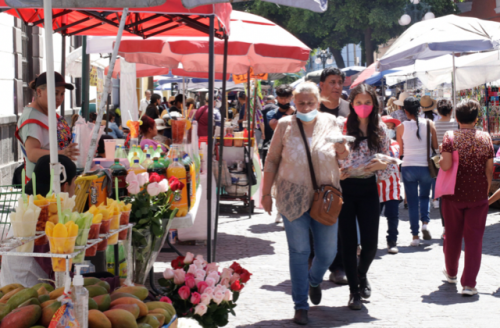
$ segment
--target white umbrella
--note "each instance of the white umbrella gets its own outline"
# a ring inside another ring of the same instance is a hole
[[[277,4],[282,5],[306,9],[317,12],[324,12],[327,10],[328,0],[263,0],[263,1]],[[234,3],[247,1],[249,0],[182,0],[183,5],[187,8],[193,8],[202,5],[221,3]]]
[[[449,15],[438,18],[417,23],[412,26],[396,40],[379,62],[377,70],[382,71],[397,67],[406,66],[412,64],[417,60],[434,58],[447,54],[476,51],[483,51],[495,49],[500,45],[500,23],[491,21],[487,21],[474,18]]]

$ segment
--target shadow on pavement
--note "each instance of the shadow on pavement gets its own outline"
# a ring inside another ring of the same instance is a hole
[[[428,295],[422,295],[422,303],[427,303],[441,305],[445,306],[449,305],[458,304],[470,303],[479,301],[479,295],[471,296],[473,297],[463,296],[458,293],[457,285],[455,284],[443,283],[437,291],[432,292]]]
[[[438,243],[440,243],[440,240],[436,240],[432,239],[434,240],[428,240],[421,242],[420,246],[416,247],[408,246],[402,246],[398,245],[398,254],[389,254],[387,250],[387,248],[378,249],[377,252],[375,259],[380,259],[384,256],[397,256],[401,254],[410,254],[423,252],[427,252],[431,250],[432,250],[431,244]]]
[[[359,311],[352,311],[347,306],[341,307],[315,306],[311,306],[308,313],[309,321],[308,327],[339,327],[348,325],[352,323],[370,323],[379,319],[370,316],[366,307]],[[240,325],[236,328],[244,328],[269,326],[278,327],[298,327],[292,320],[294,312],[293,309],[290,309],[290,319],[274,320],[267,320],[258,322],[248,325]]]
[[[288,295],[292,295],[291,294],[292,287],[291,280],[286,280],[275,286],[269,285],[265,285],[261,286],[261,290],[262,289],[274,292],[282,292]],[[346,286],[348,285],[339,285],[329,281],[330,280],[326,280],[322,282],[321,286],[323,291],[340,287]]]
[[[259,224],[250,226],[248,230],[249,231],[256,234],[262,234],[272,232],[285,232],[284,228],[283,230],[283,225],[277,224],[273,222],[274,223],[266,224]]]
[[[500,256],[500,241],[498,237],[500,234],[500,223],[497,223],[486,227],[483,239],[483,254],[491,255],[496,256]]]

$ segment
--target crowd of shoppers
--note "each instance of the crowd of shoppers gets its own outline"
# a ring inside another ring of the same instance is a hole
[[[293,302],[295,306],[294,323],[308,324],[308,297],[315,306],[321,302],[321,283],[327,268],[331,271],[330,280],[339,284],[348,283],[350,292],[347,306],[355,311],[363,308],[362,300],[371,297],[372,287],[368,278],[368,272],[377,250],[380,214],[384,214],[388,221],[387,250],[388,254],[398,254],[397,247],[400,203],[407,198],[413,247],[421,246],[421,238],[428,240],[432,239],[428,226],[430,222],[430,203],[440,209],[445,229],[443,233],[445,260],[444,276],[449,283],[457,283],[458,266],[463,240],[465,244],[465,263],[461,281],[463,295],[476,295],[476,278],[480,267],[483,237],[488,209],[488,205],[500,199],[500,190],[488,199],[493,170],[494,148],[489,134],[474,129],[481,109],[475,100],[464,101],[454,108],[449,100],[435,100],[426,95],[419,99],[403,92],[389,100],[387,109],[383,113],[375,89],[363,83],[352,90],[347,101],[342,98],[342,90],[346,75],[336,68],[326,68],[320,78],[319,89],[309,81],[299,84],[294,91],[287,84],[278,88],[278,109],[272,97],[266,98],[267,103],[264,107],[267,128],[273,131],[265,164],[263,181],[262,204],[267,213],[271,213],[274,199],[285,229],[288,243]],[[324,225],[310,216],[315,191],[309,174],[308,147],[312,156],[312,164],[319,184],[332,185],[342,191],[343,204],[336,224]],[[451,177],[457,181],[454,187],[444,193],[443,181]],[[432,159],[436,152],[440,156],[438,180],[430,167],[439,160]],[[307,138],[307,148],[300,133],[301,124]]]

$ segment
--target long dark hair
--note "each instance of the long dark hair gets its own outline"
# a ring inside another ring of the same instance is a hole
[[[417,128],[416,137],[417,135],[418,140],[421,140],[419,128],[419,111],[421,106],[419,100],[412,96],[405,99],[403,108],[410,115],[415,117]]]
[[[353,107],[353,103],[357,95],[366,93],[372,97],[373,109],[369,116],[369,120],[366,139],[368,140],[368,148],[373,151],[378,151],[382,142],[380,134],[379,121],[379,102],[374,88],[366,84],[361,84],[352,90],[349,98],[350,112],[346,123],[347,131],[347,135],[353,136],[356,138],[353,149],[358,149],[361,141],[365,139],[359,127],[359,121],[358,116]]]

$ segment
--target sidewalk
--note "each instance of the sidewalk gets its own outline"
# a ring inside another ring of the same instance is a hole
[[[408,219],[408,211],[403,209],[401,203],[399,233],[399,255],[387,254],[385,238],[388,223],[382,216],[379,232],[379,250],[368,275],[373,289],[372,296],[361,311],[352,311],[347,308],[349,293],[348,286],[338,286],[328,281],[329,271],[324,276],[322,301],[320,306],[311,306],[309,313],[310,322],[309,327],[338,327],[342,326],[357,327],[368,325],[372,327],[497,327],[500,317],[500,212],[490,211],[484,240],[482,266],[477,280],[479,295],[467,298],[460,295],[461,286],[445,283],[442,271],[444,263],[441,236],[442,230],[438,210],[432,210],[429,228],[434,239],[425,242],[418,248],[409,246],[411,236]],[[244,215],[224,215],[220,218],[217,251],[217,261],[228,267],[234,260],[254,274],[238,300],[235,317],[231,317],[227,327],[299,327],[290,321],[294,314],[288,265],[288,253],[285,235],[282,224],[274,224],[274,217],[259,211],[250,219]],[[174,258],[174,254],[161,254],[155,266],[156,278],[160,277],[164,267],[170,267],[170,261]],[[179,246],[180,251],[206,255],[206,247],[194,246]]]

